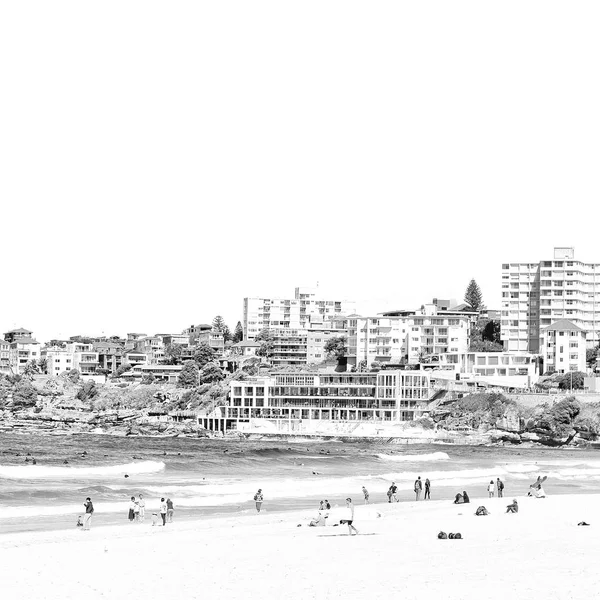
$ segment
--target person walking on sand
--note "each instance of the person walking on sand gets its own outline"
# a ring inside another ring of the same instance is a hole
[[[354,506],[352,502],[351,498],[346,498],[347,507],[350,511],[350,518],[341,520],[339,524],[347,524],[349,531],[349,535],[352,535],[352,531],[354,531],[355,535],[359,533],[357,529],[353,526],[354,516]]]
[[[494,496],[495,489],[495,485],[493,480],[491,480],[489,484],[487,489],[488,489],[489,498],[493,498]]]
[[[498,498],[499,498],[503,497],[504,483],[500,480],[499,476],[497,479],[496,486]]]
[[[136,497],[132,496],[129,503],[128,518],[131,522],[133,522],[135,518],[135,498]]]
[[[389,489],[388,492],[388,502],[396,501],[397,502],[399,501],[397,497],[396,498],[397,487],[393,481],[392,484]]]
[[[431,484],[429,479],[427,478],[426,477],[425,483],[425,487],[424,500],[431,499],[430,496],[430,488]]]
[[[84,516],[83,523],[83,530],[91,530],[91,525],[92,515],[94,511],[93,503],[88,496],[84,505],[86,511]]]
[[[369,493],[365,486],[363,486],[362,489],[364,496],[364,504],[369,504]]]
[[[140,492],[138,501],[139,511],[139,518],[141,522],[144,522],[145,518],[145,499],[144,499],[142,494]]]
[[[422,489],[422,482],[420,476],[418,476],[417,481],[416,479],[414,485],[414,489],[416,496],[416,500],[417,502],[420,498],[421,493]]]
[[[167,505],[163,496],[160,500],[160,507],[159,509],[162,520],[162,525],[165,526],[166,524]]]
[[[167,498],[166,502],[167,508],[167,522],[172,524],[173,520],[173,516],[174,510],[173,503],[170,498]]]
[[[261,488],[260,490],[259,488],[256,494],[255,493],[254,499],[256,506],[257,513],[260,513],[263,500],[263,496]]]

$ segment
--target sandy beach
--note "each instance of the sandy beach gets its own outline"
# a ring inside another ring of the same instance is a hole
[[[470,505],[454,505],[449,501],[357,505],[355,523],[361,535],[349,537],[347,526],[306,527],[313,512],[269,514],[267,500],[264,513],[229,518],[182,522],[162,528],[143,524],[101,527],[99,514],[90,533],[77,530],[0,535],[0,563],[3,571],[2,599],[141,598],[381,598],[388,595],[464,599],[534,597],[565,599],[597,597],[600,578],[596,560],[600,550],[600,495],[564,496],[541,499],[518,497],[520,512],[514,515],[503,512],[512,498],[473,498]],[[438,531],[462,533],[462,540],[438,540]],[[480,518],[473,513],[483,503],[492,514]],[[332,510],[331,522],[346,516],[341,506]],[[576,526],[584,519],[590,527]]]

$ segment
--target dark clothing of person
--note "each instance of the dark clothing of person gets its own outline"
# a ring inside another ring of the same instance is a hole
[[[135,513],[133,509],[129,509],[128,517],[130,521],[133,521],[135,518]]]
[[[468,495],[466,491],[463,491],[463,502],[466,503],[470,503],[470,500]]]
[[[462,494],[458,493],[455,497],[455,501],[454,502],[455,504],[459,504],[464,503],[464,498]]]
[[[86,513],[92,514],[94,512],[93,503],[90,501],[89,501],[84,504],[84,505],[86,509]]]
[[[164,527],[166,524],[166,513],[161,513],[162,521]]]
[[[173,502],[171,500],[167,500],[166,502],[167,506],[167,510],[173,510]]]
[[[425,486],[424,499],[430,499],[430,484],[429,480],[426,480],[425,482]]]

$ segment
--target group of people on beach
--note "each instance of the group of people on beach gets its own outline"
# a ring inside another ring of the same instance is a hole
[[[173,518],[174,508],[172,500],[168,498],[161,497],[159,505],[158,511],[152,514],[152,524],[153,526],[158,524],[158,516],[160,515],[163,527],[168,523],[173,523]],[[145,500],[140,493],[137,499],[133,495],[131,498],[129,504],[128,518],[130,522],[145,522]]]
[[[488,494],[490,498],[493,498],[496,492],[498,498],[503,498],[504,483],[498,477],[495,483],[493,479],[491,479],[487,487]]]
[[[427,477],[424,482],[421,480],[421,476],[418,476],[414,483],[413,490],[415,494],[415,500],[418,501],[421,499],[421,495],[424,491],[423,500],[431,500],[431,482]],[[393,481],[387,492],[388,503],[396,502],[400,501],[397,495],[398,487]],[[365,493],[365,503],[368,503],[368,495]],[[363,492],[366,491],[363,485]]]

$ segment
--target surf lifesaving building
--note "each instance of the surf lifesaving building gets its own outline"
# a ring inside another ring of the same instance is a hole
[[[421,371],[387,370],[374,373],[297,373],[291,372],[231,381],[228,405],[222,409],[224,420],[228,427],[244,431],[288,431],[317,432],[326,424],[334,424],[333,430],[348,431],[364,423],[376,424],[409,421],[427,415],[435,393],[429,375]]]

